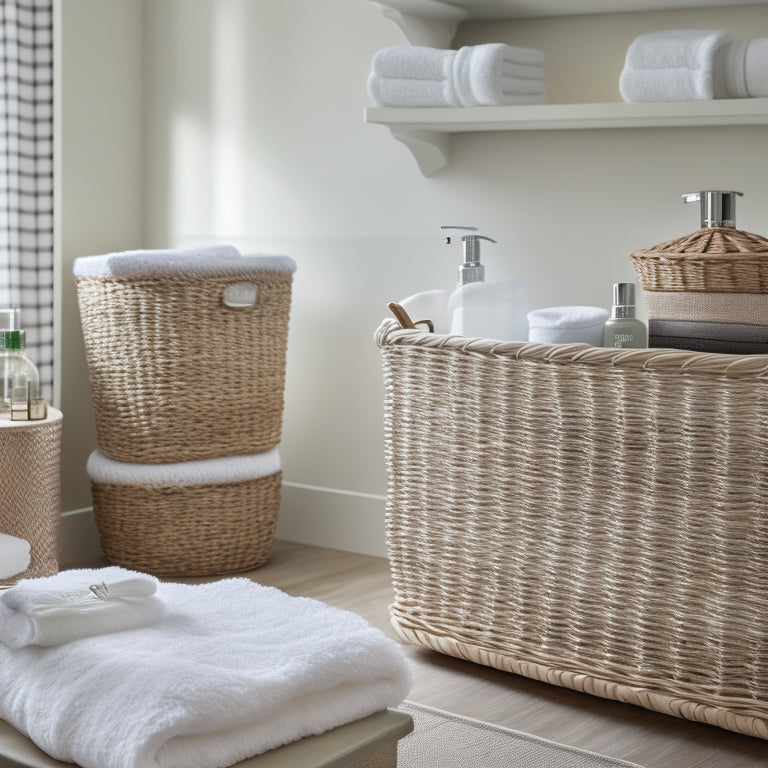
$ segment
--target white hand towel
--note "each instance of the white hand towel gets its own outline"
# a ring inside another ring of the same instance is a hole
[[[683,29],[679,30],[665,30],[642,35],[635,39],[629,47],[619,83],[621,95],[628,102],[649,102],[714,99],[713,73],[715,50],[731,39],[724,30],[707,30]]]
[[[162,600],[156,596],[157,580],[152,577],[116,567],[103,569],[97,582],[90,578],[90,571],[72,570],[51,577],[23,580],[0,595],[0,642],[12,650],[28,646],[56,646],[91,636],[124,631],[153,624],[163,615],[165,608]]]
[[[358,616],[240,578],[199,585],[162,584],[159,591],[167,606],[166,615],[155,625],[139,630],[94,637],[54,648],[28,648],[16,652],[0,646],[0,716],[55,758],[89,768],[208,768],[227,765],[309,735],[318,734],[400,703],[410,689],[410,672],[399,646]],[[98,583],[106,578],[98,569],[86,574],[86,581]],[[65,571],[60,586],[71,586]]]
[[[372,73],[384,78],[393,79],[434,80],[440,81],[450,79],[452,75],[453,60],[456,54],[456,50],[448,50],[419,46],[391,46],[380,50],[374,56],[372,62]]]
[[[399,302],[408,314],[412,321],[432,320],[434,333],[445,333],[449,332],[447,313],[448,294],[445,290],[439,289],[419,293],[408,297]],[[427,330],[426,326],[416,326],[420,330]]]
[[[456,90],[452,79],[441,80],[423,80],[399,78],[386,78],[371,72],[367,84],[369,96],[378,106],[403,107],[457,107],[462,105],[456,94]]]
[[[98,483],[110,483],[120,485],[143,485],[175,487],[219,483],[234,483],[267,477],[276,473],[282,468],[278,447],[263,453],[166,464],[140,464],[116,461],[107,457],[97,449],[92,452],[88,459],[86,467],[87,473],[91,480]]]
[[[768,97],[768,38],[755,38],[750,40],[746,48],[744,58],[744,68],[747,94],[751,97]]]
[[[2,533],[0,533],[0,579],[7,579],[22,573],[29,567],[31,559],[30,548],[30,544],[26,540]]]
[[[240,276],[268,271],[283,272],[294,272],[296,267],[295,262],[287,256],[275,256],[259,254],[242,255],[235,247],[225,245],[183,250],[140,250],[79,257],[74,261],[73,270],[75,277],[117,277],[171,276],[181,274],[201,275],[210,274]]]
[[[503,76],[502,69],[504,63],[516,63],[525,57],[523,53],[530,54],[529,60],[543,60],[543,53],[534,49],[524,49],[502,44],[488,44],[479,46],[467,46],[458,50],[454,61],[453,78],[458,98],[463,106],[503,106],[544,103],[546,99],[543,79],[528,79]]]

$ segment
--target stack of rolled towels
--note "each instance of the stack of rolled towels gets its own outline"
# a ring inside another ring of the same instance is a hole
[[[545,103],[546,99],[544,71],[544,53],[540,50],[495,43],[462,47],[457,50],[446,50],[420,46],[393,46],[382,49],[374,55],[368,86],[369,95],[377,105],[395,107],[443,107],[504,106]]]
[[[728,98],[768,97],[768,38],[734,40],[725,30],[678,29],[658,31],[642,35],[633,41],[628,50],[619,83],[622,97],[626,102],[661,102],[706,100]]]

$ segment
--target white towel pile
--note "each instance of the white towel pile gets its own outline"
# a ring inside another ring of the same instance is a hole
[[[0,716],[55,758],[90,768],[180,768],[210,768],[227,765],[310,735],[318,734],[402,702],[410,688],[410,672],[399,646],[358,616],[306,598],[296,598],[239,577],[201,585],[161,584],[158,591],[167,608],[162,618],[148,627],[86,638],[50,648],[28,647],[16,651],[0,645]],[[61,572],[47,583],[53,588],[71,590],[117,580],[119,568]]]
[[[24,572],[29,566],[31,561],[30,544],[26,540],[0,532],[0,579],[8,579]]]
[[[377,105],[397,107],[476,106],[502,106],[542,103],[546,101],[544,70],[544,55],[541,51],[498,43],[463,47],[456,50],[447,50],[418,46],[391,46],[378,51],[374,56],[368,83],[369,95]]]
[[[680,29],[659,31],[642,35],[633,41],[628,50],[619,83],[622,97],[626,102],[659,102],[709,100],[719,98],[768,97],[768,39],[733,40],[725,30]]]

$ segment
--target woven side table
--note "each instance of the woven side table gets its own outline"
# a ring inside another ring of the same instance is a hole
[[[31,546],[31,563],[26,571],[9,579],[0,580],[0,585],[11,584],[21,578],[48,576],[58,572],[57,552],[59,523],[61,511],[60,490],[60,453],[62,412],[49,407],[47,419],[39,421],[11,421],[8,415],[0,415],[0,531],[27,540]]]

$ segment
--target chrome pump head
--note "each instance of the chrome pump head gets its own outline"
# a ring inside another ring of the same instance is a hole
[[[474,282],[483,282],[485,278],[485,269],[480,260],[480,240],[485,240],[494,243],[498,242],[489,237],[475,234],[462,235],[464,254],[463,262],[458,271],[459,278],[458,282],[459,286]],[[444,225],[440,229],[455,229],[476,232],[476,227]],[[451,244],[451,237],[445,237],[445,244]]]
[[[699,192],[682,194],[684,203],[695,202],[700,202],[701,208],[701,228],[736,228],[736,196],[743,196],[742,192],[734,191],[704,190]]]

